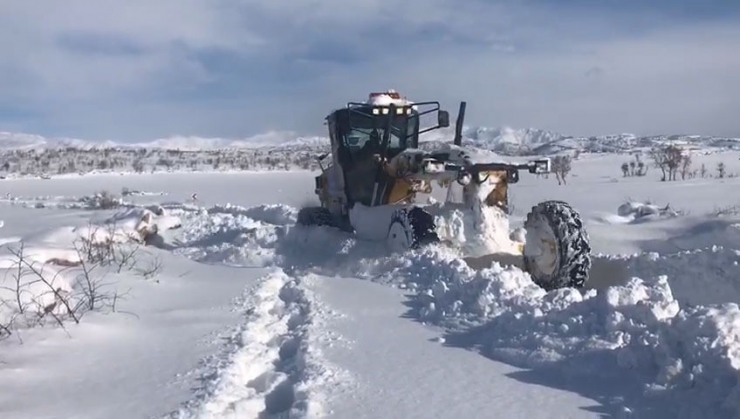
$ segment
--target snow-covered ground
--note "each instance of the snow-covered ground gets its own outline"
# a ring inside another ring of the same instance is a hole
[[[700,178],[661,183],[652,167],[645,177],[622,177],[620,165],[632,158],[624,155],[584,155],[574,163],[567,185],[525,174],[511,189],[515,227],[537,201],[565,199],[584,215],[596,255],[591,280],[586,289],[543,292],[518,267],[494,264],[489,260],[464,260],[441,247],[392,256],[384,248],[329,229],[301,229],[294,226],[297,208],[313,200],[313,172],[98,175],[49,179],[7,179],[0,181],[0,287],[0,367],[0,418],[137,418],[366,417],[687,418],[740,416],[740,264],[740,198],[736,193],[740,178]],[[104,226],[113,219],[118,233],[133,234],[138,227],[158,225],[162,240],[148,246],[127,243],[104,245],[111,253],[89,255],[90,222]],[[125,188],[133,192],[121,208],[90,210],[84,197],[104,189],[118,195]],[[740,172],[738,152],[694,156],[695,168],[704,163],[712,176],[719,161],[726,163],[728,175]],[[10,254],[22,244],[27,265]]]

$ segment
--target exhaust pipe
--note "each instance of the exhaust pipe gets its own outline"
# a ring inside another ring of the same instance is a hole
[[[456,122],[454,141],[454,145],[460,146],[462,139],[462,131],[465,115],[466,106],[466,102],[463,100],[460,104],[459,110]]]

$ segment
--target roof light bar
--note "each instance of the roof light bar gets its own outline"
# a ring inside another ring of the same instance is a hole
[[[411,115],[414,108],[415,107],[403,106],[405,107],[400,107],[396,108],[396,114],[399,115],[403,115],[404,113],[408,115]],[[372,111],[373,115],[388,114],[389,114],[389,108],[380,106],[378,107],[373,107]]]

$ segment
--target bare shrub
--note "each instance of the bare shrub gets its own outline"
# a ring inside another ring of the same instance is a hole
[[[65,322],[79,323],[87,312],[120,312],[116,306],[127,295],[118,292],[113,281],[108,281],[109,274],[130,271],[146,279],[154,278],[161,272],[162,262],[159,257],[147,257],[142,243],[136,240],[116,240],[115,225],[105,227],[105,233],[97,235],[98,229],[89,228],[89,234],[77,238],[72,244],[73,253],[65,258],[55,257],[39,260],[37,256],[29,255],[24,242],[15,248],[7,246],[13,259],[12,269],[8,270],[1,291],[0,298],[0,340],[12,335],[15,330],[43,325],[48,318],[66,331]]]
[[[103,210],[119,208],[123,203],[122,198],[104,190],[95,193],[93,195],[80,198],[80,200],[87,208]]]
[[[572,168],[572,158],[567,155],[561,155],[555,156],[552,160],[552,170],[555,174],[559,185],[567,184],[565,179],[570,172]]]
[[[40,263],[26,254],[25,248],[22,244],[17,250],[8,246],[10,254],[14,256],[16,269],[14,276],[15,284],[14,292],[16,305],[12,318],[14,323],[5,326],[9,330],[13,329],[17,322],[22,321],[21,327],[32,327],[43,324],[47,318],[51,318],[64,329],[64,320],[71,320],[75,323],[79,323],[81,315],[69,284],[65,282],[64,272],[70,267],[61,267],[57,270],[46,263]]]
[[[740,215],[740,205],[734,204],[736,205],[730,205],[722,207],[715,207],[711,214],[716,217],[729,216],[733,216]]]
[[[692,160],[690,155],[686,155],[682,157],[680,169],[681,179],[685,180],[687,176],[690,176],[691,172],[691,170]]]
[[[670,145],[662,147],[655,147],[650,150],[648,154],[657,168],[661,169],[662,174],[661,181],[672,180],[676,180],[676,174],[683,161],[687,157],[682,150],[682,149],[674,145]]]
[[[635,154],[635,159],[629,162],[624,162],[621,166],[621,170],[623,174],[623,177],[638,176],[638,177],[645,176],[647,172],[647,167],[641,159],[639,154]]]
[[[718,178],[724,178],[726,175],[726,167],[724,163],[723,162],[719,162],[717,165],[716,169],[718,174]]]
[[[138,275],[146,279],[151,279],[157,276],[161,271],[163,264],[161,258],[157,256],[153,256],[150,260],[145,263],[141,263],[136,265],[134,269]]]

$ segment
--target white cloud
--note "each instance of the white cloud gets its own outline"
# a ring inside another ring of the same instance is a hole
[[[593,41],[588,39],[572,44],[569,50],[540,51],[505,54],[456,53],[451,50],[419,57],[409,65],[397,70],[387,79],[420,99],[441,99],[454,111],[456,101],[467,100],[469,121],[474,124],[529,126],[558,130],[567,134],[584,135],[612,132],[662,133],[673,132],[694,132],[724,135],[740,135],[740,123],[731,115],[740,113],[740,54],[740,27],[700,25],[653,32],[649,35],[627,39]],[[602,69],[601,77],[584,77],[584,72],[595,67]],[[346,75],[343,87],[336,90],[352,89],[354,76]],[[369,79],[381,85],[383,77],[370,75]]]
[[[440,99],[453,113],[459,100],[469,100],[469,122],[484,125],[534,126],[576,135],[612,132],[697,132],[740,135],[740,125],[735,116],[740,110],[740,32],[738,22],[675,24],[654,15],[639,30],[627,31],[621,18],[604,14],[559,12],[507,1],[413,0],[392,4],[382,0],[297,2],[293,0],[75,0],[41,3],[22,0],[4,0],[0,12],[0,124],[33,132],[93,138],[144,139],[173,135],[249,136],[271,128],[320,133],[324,114],[347,101],[364,99],[368,91],[392,87],[419,99]],[[37,115],[20,121],[1,112],[15,107]],[[584,76],[599,68],[599,77]]]
[[[214,7],[208,1],[194,0],[162,0],[154,2],[146,0],[73,0],[62,2],[31,2],[20,0],[4,1],[0,21],[0,69],[16,69],[34,81],[31,85],[24,85],[19,95],[41,99],[59,95],[62,100],[87,99],[109,95],[124,94],[159,71],[177,68],[190,73],[197,79],[203,76],[202,72],[173,52],[173,43],[183,43],[195,48],[219,47],[236,50],[259,43],[259,39],[240,26],[238,21],[225,10]],[[142,48],[141,54],[82,54],[66,48],[59,41],[67,34],[77,34],[80,39],[89,38],[115,37]]]

